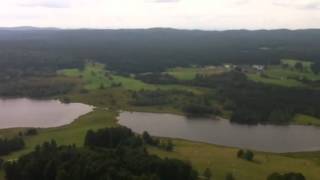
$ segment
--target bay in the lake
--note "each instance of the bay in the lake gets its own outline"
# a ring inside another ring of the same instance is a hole
[[[68,124],[72,122],[77,118],[82,115],[89,113],[94,108],[91,106],[79,103],[70,103],[66,104],[61,102],[57,100],[36,100],[25,98],[18,98],[16,99],[0,99],[0,129],[19,127],[40,127],[38,128],[56,127]]]

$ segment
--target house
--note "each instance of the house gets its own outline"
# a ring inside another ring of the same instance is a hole
[[[258,71],[264,71],[265,70],[265,66],[263,65],[253,65],[252,68]]]

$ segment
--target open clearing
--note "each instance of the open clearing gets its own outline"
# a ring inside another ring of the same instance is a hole
[[[193,80],[196,76],[197,74],[202,75],[215,75],[224,73],[230,71],[231,69],[226,68],[223,66],[207,66],[205,67],[180,67],[168,69],[166,73],[167,73],[171,75],[180,80]]]
[[[76,69],[67,69],[59,71],[58,74],[83,80],[84,84],[84,88],[88,90],[94,90],[103,89],[111,87],[116,87],[120,86],[124,88],[124,89],[137,91],[142,89],[147,90],[151,90],[162,89],[166,90],[173,89],[182,89],[194,92],[195,93],[201,93],[201,88],[189,87],[184,86],[180,85],[164,85],[148,84],[130,77],[126,77],[114,74],[105,70],[105,66],[101,64],[95,63],[88,63],[85,67],[83,71]]]
[[[248,78],[254,81],[274,85],[290,87],[300,87],[307,86],[307,85],[303,83],[303,80],[315,81],[320,80],[320,75],[313,73],[311,69],[311,65],[312,63],[307,61],[291,60],[286,59],[281,61],[281,65],[274,65],[268,66],[264,72],[254,73],[247,73]],[[296,63],[300,63],[304,66],[302,71],[298,70],[294,67]]]
[[[320,119],[319,119],[315,117],[310,116],[301,114],[297,114],[297,116],[296,114],[293,120],[294,123],[302,125],[311,125],[320,126]]]

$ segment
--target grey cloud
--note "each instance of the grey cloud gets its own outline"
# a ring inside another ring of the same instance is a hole
[[[313,2],[315,3],[310,3],[306,5],[302,8],[307,9],[315,10],[320,9],[320,2]]]
[[[20,3],[19,6],[26,7],[36,7],[53,8],[69,8],[70,6],[69,2],[66,0],[62,1],[64,0],[44,0],[40,1],[27,3]]]
[[[299,9],[314,10],[319,10],[320,8],[320,2],[319,0],[310,2],[296,1],[285,1],[277,0],[279,1],[274,1],[273,4],[277,6],[288,7]]]

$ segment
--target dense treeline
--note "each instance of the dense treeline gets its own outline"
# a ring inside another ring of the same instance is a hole
[[[311,65],[311,67],[312,71],[316,74],[319,74],[320,72],[320,62],[315,62],[315,63]]]
[[[23,78],[18,80],[10,81],[0,82],[0,96],[10,97],[14,97],[18,96],[23,97],[30,97],[37,98],[48,97],[56,95],[61,95],[66,93],[72,90],[76,83],[74,80],[70,80],[62,78],[48,77],[46,78],[38,77],[36,78]]]
[[[272,174],[268,176],[267,180],[304,180],[306,179],[303,174],[299,173],[288,173],[282,174],[276,173],[272,173]]]
[[[215,76],[204,76],[198,75],[194,81],[192,81],[192,85],[200,86],[218,89],[221,103],[227,105],[225,106],[234,112],[231,118],[231,122],[244,123],[286,123],[291,120],[296,113],[300,113],[318,117],[320,117],[319,108],[320,110],[320,92],[316,90],[301,88],[290,88],[266,85],[265,84],[257,83],[247,80],[246,76],[240,72],[233,72]]]
[[[320,45],[320,30],[299,30],[295,31],[285,30],[259,31],[247,31],[243,30],[235,31],[194,31],[167,29],[107,30],[69,30],[47,29],[5,29],[0,30],[0,72],[6,72],[14,71],[24,74],[47,71],[53,72],[58,69],[82,66],[85,59],[91,59],[108,65],[108,68],[121,72],[131,73],[146,72],[160,72],[169,67],[184,66],[193,64],[204,65],[211,65],[224,63],[243,64],[271,64],[278,63],[280,58],[286,58],[305,59],[313,61],[319,61],[320,57],[320,52],[317,50]],[[16,74],[11,72],[10,75]]]
[[[146,83],[153,84],[178,84],[179,82],[176,78],[166,73],[148,73],[144,74],[137,74],[135,78],[142,81]]]
[[[20,157],[18,161],[8,162],[4,165],[7,180],[85,180],[89,179],[94,180],[110,179],[125,180],[193,180],[197,179],[197,172],[193,170],[191,165],[182,161],[174,159],[161,159],[154,155],[150,155],[142,145],[140,137],[133,134],[129,129],[122,127],[106,129],[95,132],[90,130],[86,137],[86,143],[87,148],[77,148],[74,146],[58,146],[54,141],[45,143],[41,146],[37,146],[34,152]]]
[[[133,92],[131,104],[137,106],[167,106],[165,107],[171,106],[176,109],[179,109],[188,115],[193,116],[205,116],[214,114],[216,115],[220,114],[220,110],[212,105],[210,101],[210,94],[197,95],[192,92],[187,91],[183,90],[163,90],[157,89],[159,90],[142,90],[137,92]]]
[[[115,148],[121,145],[122,146],[126,146],[137,147],[142,146],[143,143],[141,138],[137,136],[129,129],[125,127],[117,127],[115,128],[111,128],[101,129],[96,132],[89,130],[86,135],[85,140],[85,146],[93,147],[114,148]]]
[[[204,116],[214,114],[218,114],[218,112],[211,107],[212,106],[201,104],[188,104],[183,107],[183,111],[188,115],[195,116]]]
[[[168,92],[159,90],[153,91],[141,90],[143,91],[134,92],[132,96],[133,97],[133,101],[130,103],[137,106],[148,106],[161,105],[165,105],[169,103],[168,94]]]
[[[0,156],[9,154],[10,153],[14,151],[20,150],[24,148],[25,144],[22,138],[18,137],[14,137],[16,138],[9,139],[3,138],[5,139],[1,138],[0,139]]]
[[[184,101],[188,101],[191,100],[195,101],[198,97],[194,95],[194,93],[188,91],[180,90],[162,90],[158,89],[156,90],[143,90],[135,92],[132,93],[132,100],[131,104],[138,106],[155,106],[173,104],[181,102],[184,104]],[[176,104],[178,106],[182,106],[177,104]]]

